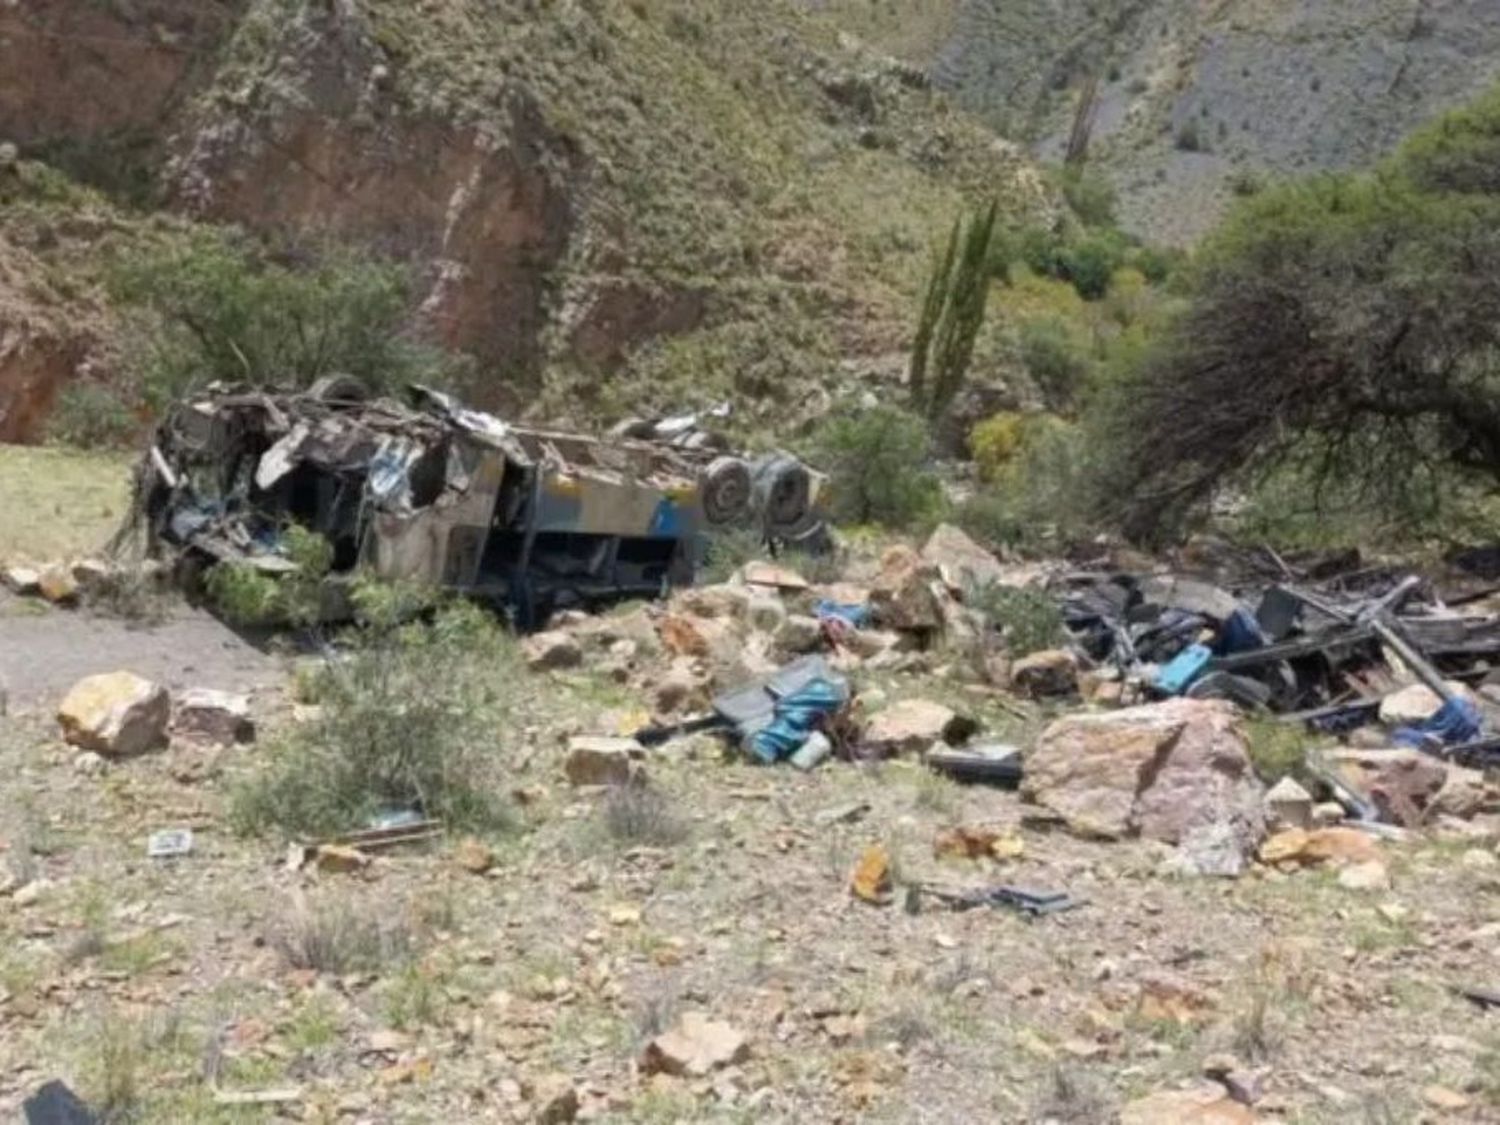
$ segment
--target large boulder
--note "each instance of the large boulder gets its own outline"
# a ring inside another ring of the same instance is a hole
[[[73,686],[60,705],[57,715],[65,740],[78,747],[112,757],[123,757],[141,753],[165,742],[171,707],[169,695],[164,687],[128,672],[121,671],[87,677]]]
[[[970,589],[1000,582],[1005,574],[1004,568],[997,558],[978,544],[959,528],[944,523],[934,531],[922,549],[921,560],[937,569],[942,580],[954,591],[961,594]]]
[[[948,594],[937,567],[923,562],[910,547],[898,546],[888,550],[882,558],[880,573],[870,588],[869,605],[878,623],[885,628],[903,631],[935,631],[943,625],[941,600]]]
[[[1023,795],[1060,816],[1071,830],[1081,835],[1111,839],[1137,835],[1174,844],[1220,834],[1216,826],[1227,825],[1243,856],[1250,856],[1264,832],[1261,787],[1254,774],[1236,709],[1224,701],[1173,700],[1111,712],[1074,714],[1056,721],[1045,730],[1026,759]]]

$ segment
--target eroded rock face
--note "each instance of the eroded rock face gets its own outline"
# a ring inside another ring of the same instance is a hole
[[[1228,824],[1245,855],[1251,853],[1263,834],[1262,791],[1250,764],[1236,709],[1223,701],[1174,700],[1112,712],[1068,715],[1047,728],[1026,760],[1023,792],[1027,797],[1062,817],[1070,829],[1082,835],[1111,838],[1139,835],[1177,845],[1209,825]]]

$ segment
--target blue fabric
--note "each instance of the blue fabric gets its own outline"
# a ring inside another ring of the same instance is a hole
[[[1464,699],[1456,697],[1446,703],[1432,716],[1422,722],[1398,729],[1392,736],[1395,744],[1420,749],[1436,738],[1446,745],[1472,741],[1482,734],[1482,719],[1475,705]]]
[[[1154,685],[1158,690],[1170,695],[1180,695],[1202,672],[1214,655],[1212,650],[1202,644],[1194,644],[1185,649],[1159,670]]]
[[[815,608],[815,614],[819,619],[830,618],[840,620],[855,628],[865,628],[870,622],[871,616],[869,606],[863,603],[841,603],[823,599],[818,602]]]
[[[847,685],[816,677],[796,691],[775,701],[774,717],[770,724],[753,734],[748,741],[749,750],[763,763],[770,764],[783,760],[797,751],[825,717],[838,711],[848,699]]]
[[[1216,650],[1219,655],[1226,655],[1261,648],[1267,644],[1264,634],[1255,618],[1246,610],[1242,608],[1236,610],[1224,624],[1219,636]]]

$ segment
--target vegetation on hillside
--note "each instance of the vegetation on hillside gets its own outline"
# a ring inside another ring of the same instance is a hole
[[[1145,535],[1176,527],[1222,487],[1291,473],[1314,498],[1325,484],[1344,501],[1356,495],[1375,513],[1434,509],[1468,477],[1500,478],[1500,253],[1500,190],[1493,158],[1500,141],[1499,92],[1420,131],[1390,160],[1369,174],[1333,176],[1286,184],[1245,200],[1201,252],[1189,277],[1190,302],[1163,342],[1122,386],[1100,430],[1115,450],[1110,469],[1130,533]]]

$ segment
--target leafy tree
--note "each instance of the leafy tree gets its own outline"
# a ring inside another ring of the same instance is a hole
[[[913,408],[932,421],[941,416],[963,385],[972,359],[976,340],[983,323],[991,283],[996,267],[992,253],[999,203],[993,202],[984,210],[955,225],[944,252],[935,259],[914,342],[909,381]]]
[[[942,505],[942,492],[937,478],[926,466],[930,450],[930,434],[922,418],[884,405],[858,414],[834,418],[818,436],[818,458],[830,476],[832,516],[840,522],[906,527],[929,519]]]
[[[1500,145],[1500,95],[1493,95],[1421,132],[1388,163],[1369,175],[1326,177],[1272,189],[1242,202],[1201,253],[1191,275],[1189,304],[1158,351],[1120,388],[1111,443],[1119,456],[1110,473],[1128,532],[1142,537],[1172,526],[1209,498],[1220,484],[1296,463],[1312,486],[1330,479],[1394,500],[1434,472],[1473,471],[1500,481],[1500,179],[1493,158]]]
[[[142,311],[134,360],[146,404],[157,409],[193,385],[214,381],[304,386],[329,373],[350,374],[378,390],[412,380],[444,382],[455,372],[454,359],[412,338],[406,330],[410,306],[409,278],[403,266],[363,257],[347,249],[331,249],[300,268],[270,259],[252,247],[216,234],[201,234],[187,241],[134,254],[115,264],[110,280],[115,299]]]

